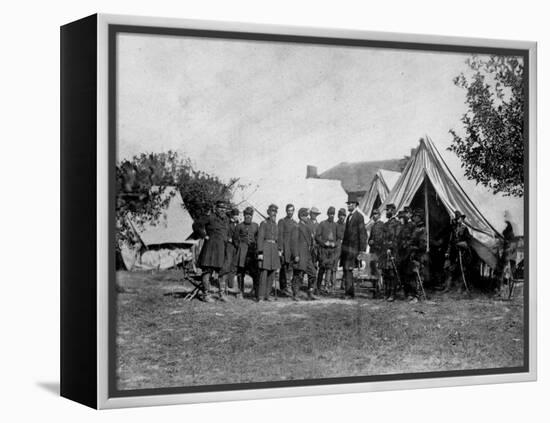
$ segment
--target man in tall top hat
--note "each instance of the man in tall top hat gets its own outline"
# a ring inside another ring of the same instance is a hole
[[[291,255],[293,262],[292,299],[296,301],[299,299],[299,293],[304,274],[307,274],[308,284],[308,298],[311,300],[315,299],[313,292],[315,281],[315,267],[313,263],[313,258],[312,254],[314,241],[314,237],[308,216],[308,208],[301,208],[298,213],[299,221],[297,225],[293,227],[291,238]]]
[[[229,224],[226,214],[228,206],[224,201],[219,201],[215,204],[213,212],[208,215],[206,219],[202,220],[197,230],[198,234],[205,240],[199,255],[198,264],[202,271],[202,280],[205,291],[204,297],[205,301],[211,301],[209,296],[210,286],[210,279],[213,273],[219,274],[225,260],[225,250],[226,242],[228,238]],[[220,284],[220,298],[223,297],[223,288]]]
[[[244,295],[244,287],[245,275],[247,274],[253,279],[253,292],[257,292],[259,277],[257,255],[257,238],[259,229],[258,224],[252,221],[254,210],[252,207],[248,207],[243,211],[244,221],[238,224],[235,230],[234,240],[236,241],[237,251],[235,260],[237,269],[237,273],[238,287],[239,291],[238,296],[241,297]]]
[[[384,224],[384,253],[382,257],[381,264],[383,271],[384,285],[386,293],[385,294],[387,301],[394,301],[399,282],[399,278],[396,259],[397,251],[397,239],[400,228],[400,223],[395,216],[396,208],[394,204],[391,203],[386,205],[386,214],[387,220]]]
[[[322,287],[323,279],[326,273],[326,288],[332,290],[334,286],[334,276],[333,269],[338,259],[336,255],[337,235],[337,225],[334,220],[335,214],[335,208],[331,206],[327,211],[327,219],[319,224],[315,233],[315,240],[318,248],[319,266],[317,279],[316,290],[320,291]]]
[[[292,277],[292,263],[290,251],[290,242],[292,230],[297,223],[293,218],[295,209],[293,204],[287,204],[285,209],[286,213],[285,217],[279,220],[278,225],[278,238],[282,249],[281,264],[281,268],[279,272],[279,283],[280,289],[288,295],[291,295],[290,288]]]
[[[259,227],[257,243],[260,274],[259,286],[256,299],[258,301],[262,300],[269,301],[269,295],[273,284],[275,273],[280,267],[280,256],[282,253],[278,240],[278,230],[276,218],[278,207],[272,203],[267,209],[268,218],[262,222]]]
[[[366,251],[367,240],[365,224],[363,216],[357,209],[359,202],[358,197],[354,194],[349,194],[347,204],[349,213],[346,220],[340,258],[340,262],[343,268],[345,288],[345,296],[351,298],[355,297],[355,287],[353,277],[353,269],[359,267],[359,253]]]

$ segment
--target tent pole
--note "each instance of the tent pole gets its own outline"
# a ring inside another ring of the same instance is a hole
[[[428,196],[428,179],[426,174],[424,177],[424,196],[425,218],[425,222],[427,238],[427,246],[426,250],[429,254],[430,250],[430,236],[429,217]]]

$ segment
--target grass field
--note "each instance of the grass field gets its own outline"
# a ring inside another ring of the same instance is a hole
[[[329,298],[295,303],[285,298],[271,303],[256,303],[248,299],[231,299],[225,303],[187,302],[177,295],[185,289],[178,281],[179,274],[171,271],[153,274],[118,272],[117,359],[118,388],[122,390],[214,384],[269,381],[450,370],[495,368],[521,366],[523,362],[523,307],[521,298],[506,302],[489,298],[480,294],[468,299],[454,295],[433,294],[429,301],[412,304],[402,301],[390,303],[365,297],[352,300]]]

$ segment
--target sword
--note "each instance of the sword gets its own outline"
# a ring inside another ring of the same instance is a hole
[[[417,267],[415,267],[415,272],[417,277],[418,283],[421,289],[424,299],[427,300],[427,297],[424,289],[423,282],[423,281],[420,275],[419,271]]]
[[[465,276],[463,267],[462,256],[462,252],[459,248],[458,252],[459,254],[459,262],[461,273],[462,279],[467,292],[470,294],[470,292]]]
[[[393,255],[390,252],[389,257],[393,267],[394,272],[395,272],[398,283],[399,287],[398,285],[399,290],[402,286],[402,285],[396,265],[394,259]]]

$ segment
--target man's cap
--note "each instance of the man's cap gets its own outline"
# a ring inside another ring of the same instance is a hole
[[[390,203],[386,205],[385,209],[388,210],[395,210],[396,208],[395,204],[391,203]]]
[[[376,215],[380,215],[381,213],[379,209],[373,209],[371,213],[371,216]]]
[[[349,193],[348,195],[348,199],[346,203],[348,204],[350,203],[354,203],[358,204],[359,202],[359,196],[355,193]]]
[[[254,214],[254,210],[253,207],[249,206],[245,208],[243,212],[244,215],[248,215],[252,216]]]
[[[397,214],[397,218],[402,218],[406,217],[407,213],[403,210],[400,210]]]
[[[309,210],[307,208],[303,208],[303,207],[299,209],[298,214],[299,217],[306,216],[308,216]]]
[[[317,207],[312,207],[309,212],[312,214],[321,214],[321,213]]]
[[[238,216],[240,213],[238,209],[236,208],[232,208],[230,214],[232,216]]]
[[[290,203],[286,205],[285,210],[288,210],[290,208],[294,208],[294,205]]]
[[[268,212],[273,211],[277,212],[278,210],[278,206],[274,204],[270,204],[267,210]]]
[[[340,208],[338,212],[338,216],[346,216],[347,212],[346,213],[346,209],[342,208]]]
[[[335,207],[331,206],[330,206],[327,211],[327,214],[333,214],[334,216],[335,212]]]
[[[403,212],[408,213],[412,213],[412,210],[410,206],[406,206],[403,208]]]
[[[457,210],[453,213],[455,214],[455,218],[463,218],[465,219],[466,217],[467,216],[463,214],[460,210]]]

